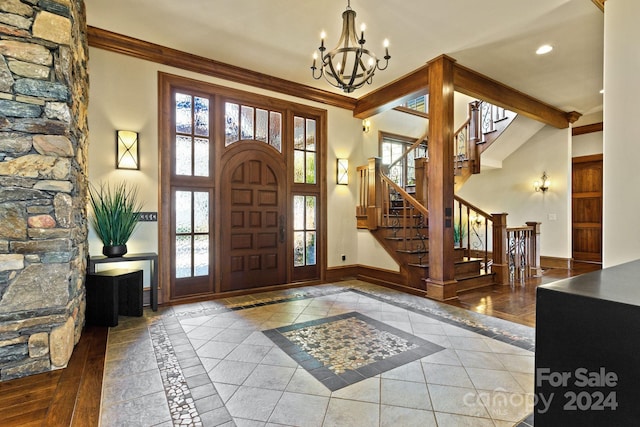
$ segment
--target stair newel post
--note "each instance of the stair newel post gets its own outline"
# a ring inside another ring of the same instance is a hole
[[[542,275],[542,269],[540,263],[540,248],[541,226],[541,222],[526,222],[526,225],[532,228],[532,235],[529,241],[530,248],[529,249],[529,255],[530,257],[529,262],[530,276],[538,276]]]
[[[509,284],[509,268],[507,254],[508,243],[507,228],[507,213],[493,213],[493,263],[492,270],[495,274],[496,282],[499,284]]]
[[[427,206],[428,200],[428,158],[415,158],[415,177],[416,181],[415,190],[415,197],[422,205]]]
[[[475,101],[469,104],[469,110],[470,118],[468,136],[468,140],[469,162],[472,166],[474,173],[480,173],[480,148],[479,144],[482,140],[481,135],[482,135],[481,128],[481,118],[480,101]]]
[[[379,157],[369,158],[368,169],[368,197],[369,205],[367,206],[368,226],[369,230],[376,230],[381,223],[381,221],[383,202],[381,178],[382,159]]]

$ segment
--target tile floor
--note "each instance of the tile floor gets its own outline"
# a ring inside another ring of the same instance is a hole
[[[358,281],[336,283],[163,308],[155,313],[146,309],[143,318],[121,317],[119,326],[109,330],[101,413],[101,426],[387,426],[528,426],[533,408],[534,329]]]

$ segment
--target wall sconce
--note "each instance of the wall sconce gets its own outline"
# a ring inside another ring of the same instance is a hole
[[[348,159],[339,159],[341,158],[337,159],[337,184],[342,185],[348,185]]]
[[[539,181],[535,181],[534,184],[534,188],[536,192],[545,192],[549,189],[550,185],[550,181],[548,177],[544,171],[543,174],[540,179]]]
[[[370,120],[366,119],[362,121],[363,127],[363,131],[364,133],[368,133],[370,131],[370,127],[371,125]]]
[[[481,225],[483,221],[482,217],[480,215],[473,213],[470,217],[470,221],[471,223],[476,225],[477,226]]]
[[[118,130],[116,132],[116,169],[128,169],[139,170],[138,132]]]

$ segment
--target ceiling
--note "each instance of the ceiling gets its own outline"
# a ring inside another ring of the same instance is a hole
[[[357,12],[356,26],[366,22],[367,47],[382,57],[384,37],[389,39],[391,60],[387,70],[377,72],[372,83],[349,95],[359,97],[412,71],[441,54],[447,54],[463,65],[565,111],[578,111],[584,115],[602,111],[603,59],[603,12],[590,0],[405,0],[392,2],[388,0],[351,0],[351,8]],[[319,34],[323,29],[327,34],[326,44],[330,49],[336,45],[341,27],[341,14],[346,8],[346,0],[181,0],[85,0],[89,25],[314,87],[341,93],[323,80],[313,80],[310,70],[313,52],[319,45]],[[547,55],[537,56],[534,51],[542,44],[551,44],[555,49]]]

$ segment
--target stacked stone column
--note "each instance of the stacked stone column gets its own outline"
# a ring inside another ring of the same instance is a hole
[[[86,200],[87,194],[87,118],[88,88],[86,23],[83,0],[0,0],[0,381],[41,372],[66,366],[84,325],[84,277],[86,269],[87,242]]]

